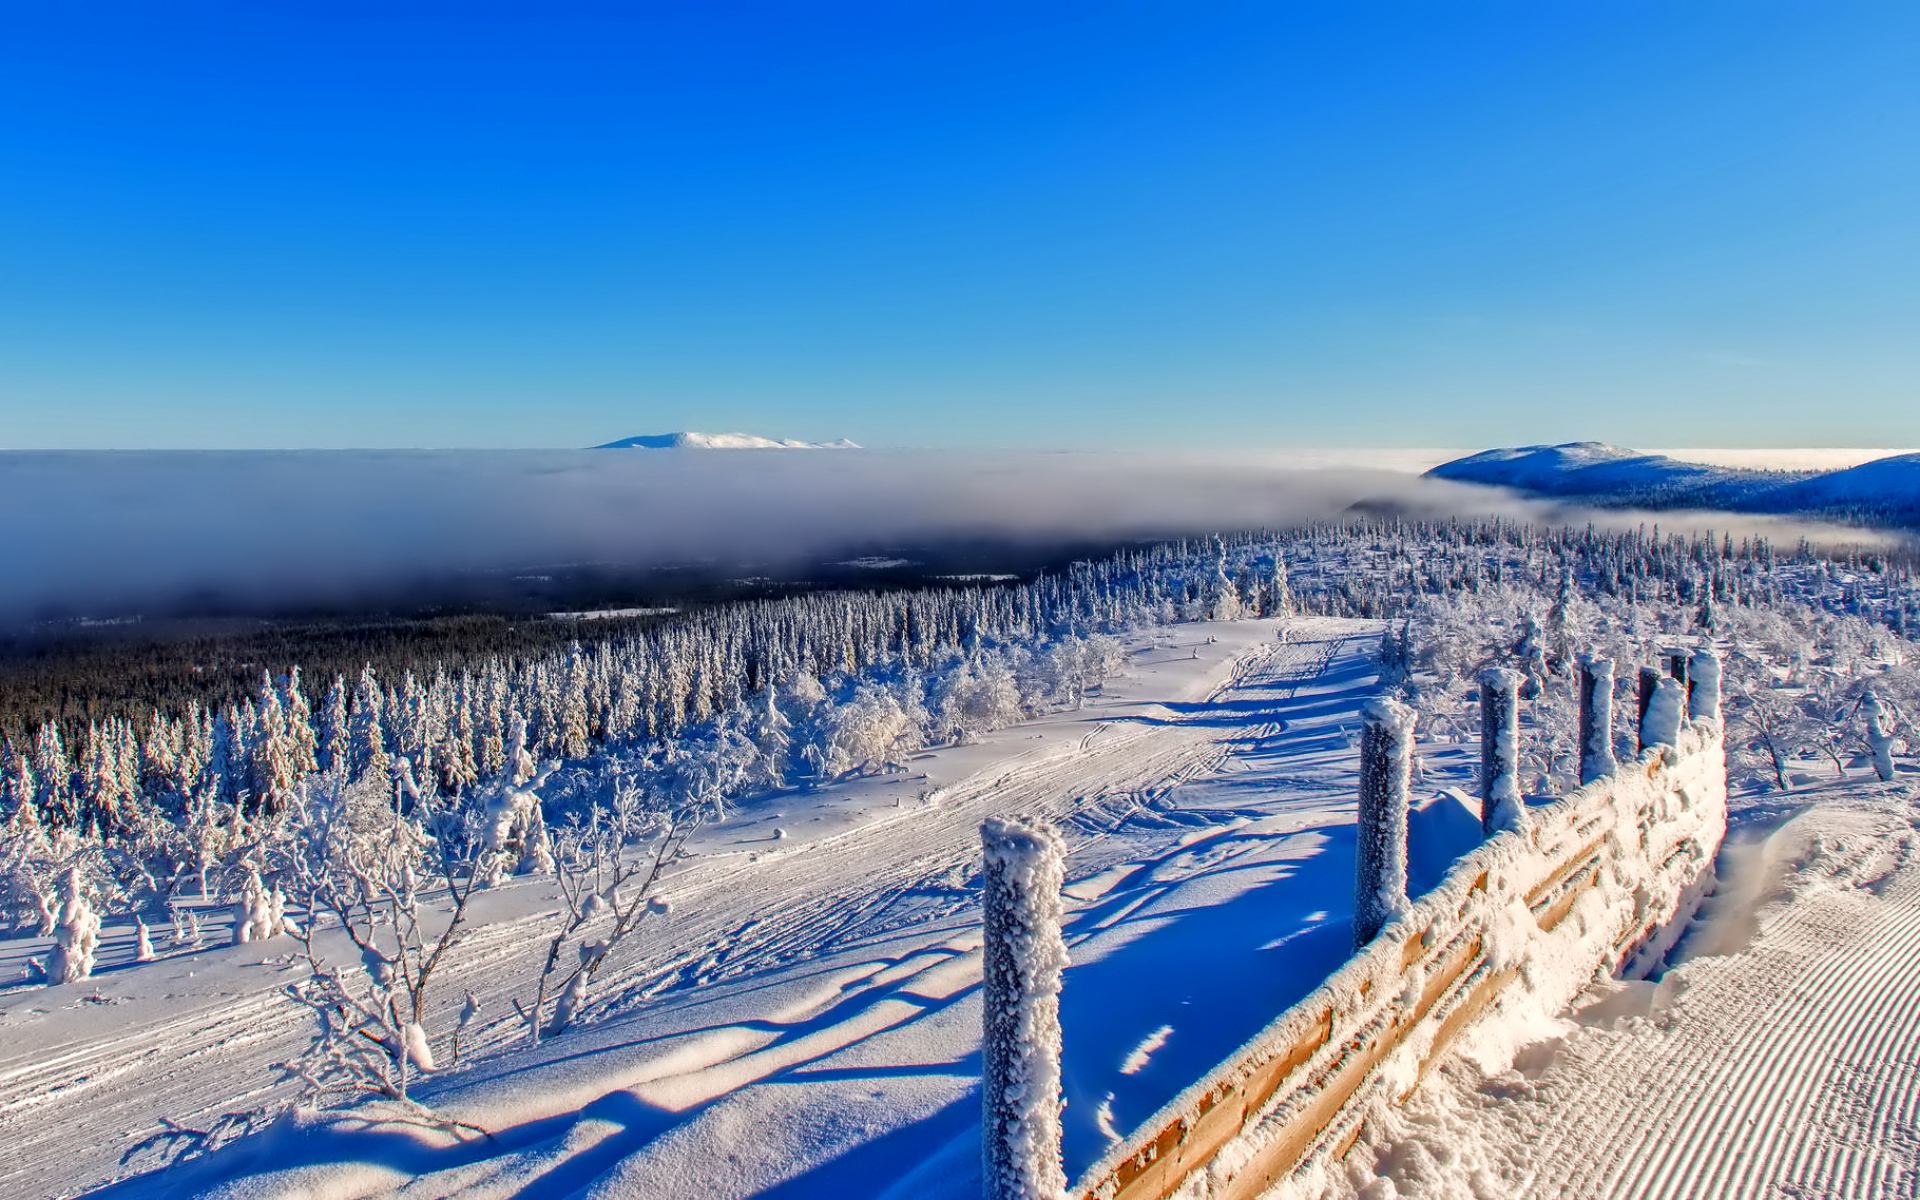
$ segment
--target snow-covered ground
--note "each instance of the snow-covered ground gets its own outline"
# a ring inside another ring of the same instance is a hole
[[[0,991],[0,1175],[17,1194],[226,1195],[954,1197],[979,1195],[979,822],[995,814],[1048,818],[1066,834],[1065,1152],[1070,1177],[1319,982],[1349,953],[1356,713],[1375,691],[1376,623],[1309,618],[1283,642],[1273,621],[1186,625],[1132,643],[1128,672],[1084,706],[917,757],[904,772],[766,798],[705,832],[662,889],[671,907],[597,986],[589,1021],[535,1049],[517,1048],[508,1000],[525,980],[550,900],[539,882],[520,880],[484,897],[480,923],[441,994],[445,1024],[469,987],[484,1003],[465,1066],[428,1081],[417,1095],[490,1135],[457,1137],[389,1124],[285,1125],[193,1166],[131,1178],[118,1156],[165,1117],[195,1124],[268,1095],[272,1071],[312,1036],[308,1016],[277,993],[295,975],[280,944],[178,951],[156,930],[162,962],[132,965],[132,930],[108,928],[101,974],[81,986]],[[1450,1061],[1405,1108],[1382,1115],[1352,1154],[1335,1194],[1368,1197],[1886,1195],[1920,1193],[1920,890],[1913,780],[1795,793],[1791,807],[1747,809],[1728,844],[1720,889],[1660,980],[1606,986],[1496,1078]],[[1411,886],[1418,895],[1480,837],[1477,816],[1450,788],[1470,786],[1477,746],[1421,741]],[[0,943],[1,980],[45,942]],[[207,914],[207,943],[225,942],[224,915]]]
[[[493,1023],[473,1038],[483,1058],[420,1093],[436,1108],[492,1131],[485,1142],[394,1130],[277,1131],[208,1165],[227,1177],[273,1167],[254,1187],[316,1186],[321,1194],[595,1194],[641,1196],[970,1196],[978,1193],[978,823],[991,814],[1037,815],[1060,822],[1070,845],[1066,1025],[1067,1167],[1073,1173],[1322,978],[1348,952],[1354,714],[1373,689],[1373,624],[1313,618],[1282,644],[1272,621],[1187,625],[1136,648],[1126,676],[1084,707],[918,758],[905,773],[768,799],[709,831],[664,887],[671,909],[595,994],[609,1000],[590,1024],[531,1051],[494,1052],[516,1031],[505,998],[524,977],[545,895],[525,882],[486,897],[492,909],[443,995],[449,1009],[472,987]],[[86,987],[20,990],[0,998],[1,1174],[26,1193],[80,1191],[113,1177],[122,1147],[166,1116],[192,1124],[270,1086],[269,1062],[293,1054],[309,1034],[308,1018],[274,991],[291,978],[271,944],[196,953],[100,975]],[[1450,799],[1417,814],[1415,887],[1436,879],[1454,853],[1477,838],[1477,819]],[[180,1168],[114,1191],[203,1193],[209,1174]],[[1468,747],[1427,747],[1430,781],[1467,781]],[[109,930],[107,963],[130,956],[128,931]],[[37,946],[5,947],[13,962]]]
[[[1720,888],[1658,981],[1604,985],[1562,1023],[1559,1035],[1528,1048],[1511,1071],[1483,1079],[1465,1061],[1453,1061],[1403,1110],[1386,1115],[1347,1159],[1350,1175],[1334,1195],[1380,1200],[1396,1197],[1883,1197],[1920,1195],[1920,864],[1915,856],[1920,785],[1909,779],[1891,784],[1857,782],[1795,795],[1792,807],[1752,809],[1740,816],[1723,857]]]

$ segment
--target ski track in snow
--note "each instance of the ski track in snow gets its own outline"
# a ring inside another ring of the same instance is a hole
[[[839,831],[757,852],[704,854],[677,869],[662,886],[673,915],[651,927],[594,988],[603,1003],[589,1029],[618,1031],[627,1015],[645,1016],[768,989],[768,977],[803,976],[807,985],[777,990],[781,1005],[682,1036],[663,1029],[663,1047],[610,1078],[505,1086],[540,1092],[553,1114],[582,1109],[615,1089],[630,1089],[667,1111],[685,1112],[928,1016],[978,983],[977,828],[986,816],[1012,814],[1058,821],[1072,852],[1069,884],[1086,886],[1075,904],[1090,911],[1069,941],[1126,936],[1123,927],[1175,885],[1226,868],[1272,837],[1236,839],[1248,816],[1181,805],[1180,789],[1201,780],[1231,787],[1243,754],[1282,733],[1277,710],[1341,656],[1364,671],[1363,622],[1305,622],[1301,639],[1284,643],[1240,633],[1229,664],[1174,669],[1212,673],[1220,682],[1202,695],[1130,703],[1111,717],[1088,711],[1086,734],[1019,749],[1020,727],[997,736],[1011,748],[988,767]],[[78,1192],[120,1174],[119,1151],[165,1116],[190,1124],[265,1098],[275,1085],[266,1064],[295,1055],[310,1035],[309,1019],[277,992],[294,974],[272,966],[272,944],[237,975],[199,966],[223,981],[194,990],[192,955],[103,977],[169,970],[177,977],[153,988],[171,992],[159,1018],[119,1025],[101,1020],[30,1045],[9,1035],[0,1055],[0,1175],[22,1195]],[[450,1011],[470,987],[491,1023],[472,1032],[468,1055],[481,1058],[518,1034],[509,1005],[539,947],[542,917],[512,903],[520,882],[501,893],[509,914],[474,928],[439,994]],[[1299,827],[1321,824],[1351,798],[1333,784],[1351,767],[1339,728],[1366,689],[1350,687],[1314,725],[1326,771],[1299,768]],[[534,1157],[624,1158],[647,1142],[641,1131],[590,1136],[581,1123],[562,1150],[542,1145]],[[40,1009],[89,1006],[79,988],[32,992]],[[445,1079],[454,1104],[468,1076],[485,1080],[490,1061]],[[586,1029],[542,1047],[577,1049]],[[1136,1068],[1150,1077],[1161,1062],[1157,1052]],[[1091,1105],[1077,1115],[1094,1137]],[[1160,661],[1186,659],[1186,641]]]

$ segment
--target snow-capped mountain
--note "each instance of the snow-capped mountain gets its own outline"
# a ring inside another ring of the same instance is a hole
[[[1778,471],[1712,466],[1595,442],[1568,443],[1492,449],[1443,464],[1427,472],[1432,477],[1508,488],[1531,495],[1603,505],[1672,509],[1689,508],[1777,514],[1809,514],[1913,524],[1920,521],[1920,454],[1900,454],[1832,472]]]
[[[1435,467],[1428,473],[1437,478],[1507,487],[1537,495],[1664,507],[1739,508],[1763,493],[1804,478],[1809,474],[1736,469],[1688,462],[1597,442],[1572,443],[1493,449]]]
[[[1823,473],[1780,490],[1767,498],[1780,505],[1779,511],[1815,511],[1847,508],[1913,522],[1920,514],[1920,453],[1909,453],[1878,459],[1846,469]]]
[[[598,445],[595,449],[675,449],[735,450],[756,449],[835,450],[859,449],[860,445],[844,438],[822,442],[811,442],[793,439],[780,439],[738,432],[712,433],[687,431],[661,434],[633,436]]]

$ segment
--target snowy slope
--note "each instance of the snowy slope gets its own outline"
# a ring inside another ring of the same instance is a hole
[[[1524,1052],[1515,1070],[1484,1080],[1462,1061],[1451,1064],[1404,1110],[1387,1116],[1354,1152],[1336,1197],[1696,1197],[1872,1197],[1920,1195],[1920,866],[1912,806],[1920,789],[1911,783],[1852,784],[1821,793],[1772,833],[1729,846],[1721,890],[1661,981],[1605,985],[1550,1039]]]
[[[1805,475],[1736,469],[1683,461],[1593,441],[1489,450],[1434,467],[1428,474],[1438,478],[1512,488],[1536,495],[1676,507],[1740,508],[1764,493]]]
[[[1882,458],[1844,470],[1829,472],[1777,491],[1768,498],[1778,511],[1814,511],[1843,508],[1860,509],[1895,518],[1911,518],[1920,514],[1920,452]]]
[[[1666,509],[1710,509],[1740,512],[1854,517],[1900,524],[1920,524],[1920,454],[1898,454],[1831,471],[1787,471],[1711,465],[1592,442],[1493,449],[1444,463],[1426,473],[1434,478],[1508,488],[1530,495],[1588,503]]]
[[[1373,688],[1370,625],[1312,620],[1285,646],[1267,621],[1180,627],[1177,643],[1142,647],[1127,685],[1087,707],[916,761],[927,777],[881,779],[747,814],[668,885],[673,914],[652,933],[618,985],[628,995],[593,1025],[436,1082],[432,1102],[494,1131],[492,1143],[459,1145],[409,1129],[312,1131],[211,1162],[212,1175],[183,1171],[129,1183],[113,1194],[203,1194],[221,1179],[255,1195],[311,1186],[317,1195],[402,1194],[836,1197],[978,1195],[978,822],[1006,812],[1057,820],[1070,846],[1067,937],[1073,956],[1065,990],[1067,1169],[1077,1171],[1308,989],[1348,953],[1354,713]],[[154,1053],[105,1091],[36,1106],[15,1086],[0,1087],[0,1106],[26,1118],[0,1150],[4,1171],[43,1185],[50,1146],[72,1147],[74,1121],[98,1129],[99,1146],[81,1151],[82,1179],[102,1177],[119,1130],[140,1130],[155,1105],[132,1084],[157,1082],[169,1056]],[[1477,817],[1452,799],[1431,796],[1415,817],[1415,886],[1429,885],[1478,833]],[[1430,779],[1469,784],[1467,747],[1426,747]],[[245,989],[223,977],[237,1005],[275,981],[271,971]],[[284,1042],[249,1046],[242,1063],[284,1052]],[[239,1068],[204,1048],[207,1071]],[[486,956],[506,955],[512,938],[487,940]]]
[[[721,450],[754,449],[859,449],[859,445],[845,438],[820,442],[810,442],[792,439],[779,439],[737,432],[721,433],[707,433],[688,431],[653,435],[638,435],[602,444],[595,449],[698,449]]]

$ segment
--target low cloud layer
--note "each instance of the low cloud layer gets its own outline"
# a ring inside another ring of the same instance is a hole
[[[800,564],[852,547],[990,538],[1032,543],[1164,535],[1295,524],[1338,515],[1361,501],[1383,501],[1423,515],[1502,515],[1519,519],[1699,527],[1793,538],[1834,533],[1783,521],[1728,516],[1576,511],[1517,499],[1502,492],[1382,470],[1298,466],[1282,458],[1064,453],[500,452],[24,452],[0,454],[0,618],[15,620],[49,609],[103,616],[170,605],[195,594],[246,604],[326,605],[470,573],[585,562],[641,567],[687,562]]]

